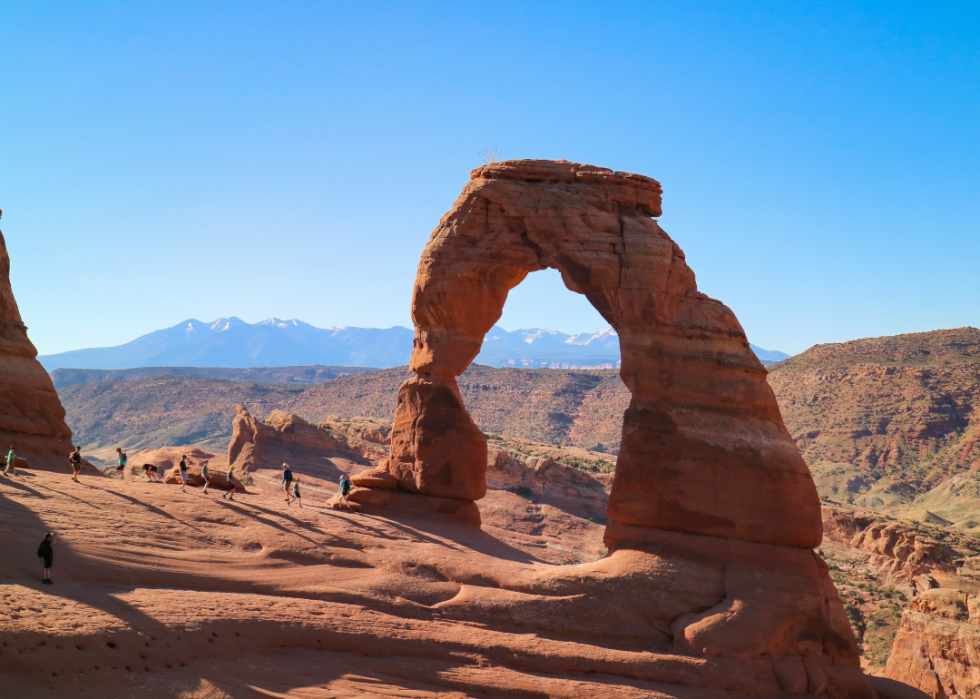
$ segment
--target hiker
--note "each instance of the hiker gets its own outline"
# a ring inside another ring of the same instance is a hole
[[[232,500],[236,489],[234,482],[234,465],[231,465],[227,473],[228,488],[227,492],[224,493],[222,497]]]
[[[5,475],[16,475],[16,470],[15,466],[16,456],[15,449],[13,445],[11,445],[7,456],[6,463],[6,467],[3,473]]]
[[[302,508],[301,500],[300,487],[300,479],[298,476],[293,482],[293,493],[291,498],[286,503],[291,506],[292,499],[299,502],[299,507]]]
[[[288,464],[284,463],[282,465],[283,472],[282,483],[284,491],[286,495],[285,502],[290,503],[290,491],[294,477],[292,472],[289,468]]]
[[[117,455],[117,473],[121,479],[125,479],[125,475],[124,471],[126,466],[127,460],[127,454],[123,452],[121,448],[117,447],[116,451]]]
[[[181,492],[186,493],[185,486],[188,481],[189,477],[187,467],[186,459],[186,455],[182,455],[181,459],[179,463],[180,476],[181,480]]]
[[[77,483],[79,483],[78,476],[82,469],[82,459],[80,453],[80,446],[76,445],[73,452],[69,455],[69,459],[72,466],[73,472],[72,480]]]
[[[53,552],[54,536],[51,532],[47,533],[39,546],[37,553],[38,557],[43,559],[43,571],[42,584],[54,584],[50,577],[50,570],[53,564]]]
[[[209,472],[208,461],[209,460],[205,459],[202,465],[202,477],[204,480],[204,484],[203,493],[208,495],[209,477]]]
[[[158,467],[154,465],[150,464],[144,464],[143,469],[148,482],[152,482],[155,483],[159,482],[157,478]]]
[[[353,510],[347,499],[347,497],[351,489],[351,482],[346,473],[342,473],[340,480],[340,489],[341,503],[349,510]]]

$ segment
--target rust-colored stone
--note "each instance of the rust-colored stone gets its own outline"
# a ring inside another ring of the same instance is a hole
[[[28,459],[33,468],[69,470],[67,457],[72,448],[71,440],[72,434],[65,422],[65,412],[50,377],[36,358],[37,351],[29,339],[10,284],[10,260],[2,233],[0,233],[0,447],[5,453],[8,446],[14,446],[18,454]]]
[[[621,376],[633,396],[624,417],[623,440],[608,509],[608,519],[618,523],[773,544],[813,548],[821,539],[819,503],[812,479],[782,421],[763,366],[754,355],[733,312],[700,292],[682,251],[652,218],[661,214],[661,187],[651,178],[568,162],[522,160],[491,164],[473,171],[470,182],[432,235],[420,262],[411,306],[417,334],[410,367],[419,376],[403,385],[396,414],[389,469],[404,490],[459,499],[476,499],[484,494],[485,445],[460,400],[455,380],[479,353],[485,334],[500,317],[508,292],[533,271],[555,267],[570,290],[584,294],[619,333],[622,352]]]

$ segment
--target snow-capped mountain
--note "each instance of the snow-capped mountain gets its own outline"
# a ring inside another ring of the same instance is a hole
[[[386,329],[358,328],[318,328],[295,319],[285,320],[274,318],[252,324],[232,316],[207,323],[192,319],[163,330],[155,331],[118,347],[85,349],[38,357],[49,371],[59,368],[90,369],[121,369],[161,366],[217,367],[239,368],[312,365],[377,367],[384,368],[407,364],[412,350],[413,330],[398,326]],[[613,329],[572,335],[544,329],[526,329],[509,332],[495,325],[487,335],[477,363],[498,367],[557,368],[617,368],[619,364],[619,337]],[[789,356],[752,346],[766,364]]]

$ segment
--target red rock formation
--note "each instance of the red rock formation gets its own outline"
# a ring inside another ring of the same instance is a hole
[[[871,564],[896,581],[909,580],[917,576],[930,574],[936,571],[951,572],[955,569],[955,554],[949,547],[912,528],[908,523],[894,520],[883,520],[876,513],[860,512],[851,509],[822,507],[822,515],[825,539],[868,553]]]
[[[10,261],[2,233],[0,233],[0,446],[5,451],[10,444],[35,468],[69,470],[67,456],[72,449],[71,438],[72,434],[65,422],[65,413],[50,377],[36,358],[37,352],[27,335],[27,328],[22,321],[9,279]]]
[[[341,472],[352,474],[371,468],[378,461],[387,458],[387,450],[377,442],[384,439],[376,425],[369,425],[362,433],[350,429],[346,435],[333,430],[330,424],[314,426],[298,416],[282,411],[273,411],[267,420],[261,421],[252,416],[244,406],[239,405],[233,424],[233,434],[229,445],[228,460],[242,474],[262,469],[279,470],[282,463],[289,463],[295,472],[336,483]],[[385,429],[384,423],[372,420]]]
[[[918,688],[936,699],[944,699],[956,697],[970,698],[980,696],[980,632],[979,619],[967,619],[966,595],[954,590],[939,589],[928,591],[916,598],[905,612],[886,669],[888,677]]]
[[[455,381],[480,351],[485,334],[500,317],[508,292],[534,270],[558,268],[568,289],[584,294],[619,333],[623,356],[621,376],[633,396],[624,418],[623,439],[608,511],[609,519],[617,523],[774,544],[813,547],[820,542],[819,501],[807,469],[784,426],[764,368],[751,351],[742,328],[729,308],[697,291],[694,275],[679,248],[652,218],[661,214],[661,187],[651,178],[561,161],[510,161],[477,168],[453,208],[440,222],[422,255],[411,307],[417,331],[410,368],[418,375],[399,391],[389,468],[404,490],[472,500],[485,494],[485,441],[461,402]]]
[[[387,469],[402,490],[465,503],[486,493],[487,444],[462,403],[456,380],[480,351],[484,335],[499,318],[508,292],[534,270],[558,268],[568,289],[585,295],[619,333],[623,357],[621,376],[631,395],[608,506],[605,542],[614,555],[568,572],[554,571],[508,581],[506,594],[474,584],[439,606],[444,613],[482,622],[515,623],[552,632],[602,636],[613,633],[670,645],[675,653],[745,659],[765,658],[774,691],[872,698],[876,692],[861,672],[853,634],[825,564],[811,549],[821,541],[820,507],[814,483],[783,423],[763,368],[730,309],[700,293],[682,252],[651,217],[660,215],[660,185],[650,178],[560,161],[512,161],[480,167],[430,239],[420,262],[412,303],[416,332],[410,368],[417,374],[400,389]],[[548,465],[531,475],[495,454],[490,476],[496,481],[517,480],[533,493],[559,465]],[[369,486],[362,498],[419,497]],[[582,495],[588,476],[570,488],[565,473],[561,488]]]

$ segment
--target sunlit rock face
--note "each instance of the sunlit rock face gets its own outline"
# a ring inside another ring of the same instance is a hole
[[[67,457],[71,449],[71,431],[65,423],[65,413],[50,377],[37,360],[37,351],[29,339],[14,296],[10,281],[10,260],[2,233],[0,233],[0,448],[5,454],[8,447],[13,446],[19,456],[26,458],[31,467],[67,469]],[[76,281],[64,276],[65,293],[70,293],[70,285]]]

